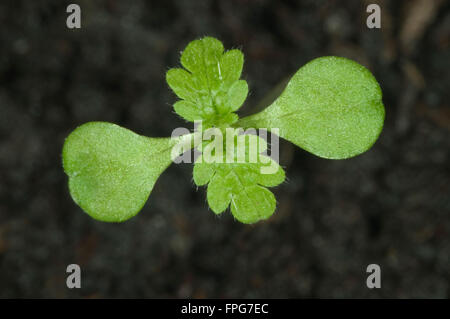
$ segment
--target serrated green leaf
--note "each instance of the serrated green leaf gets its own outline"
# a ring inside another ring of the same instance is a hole
[[[207,198],[208,204],[214,213],[219,214],[227,209],[232,199],[232,188],[228,185],[234,182],[231,177],[220,173],[224,172],[219,169],[217,174],[213,176],[211,180],[208,185],[207,192]]]
[[[227,105],[231,111],[235,111],[239,109],[243,104],[248,94],[248,86],[247,82],[243,80],[241,80],[234,82],[234,83],[230,88],[228,92],[226,102],[225,100],[224,105]]]
[[[185,119],[193,122],[197,120],[202,120],[204,114],[203,114],[202,110],[198,109],[196,105],[190,102],[188,102],[184,100],[179,100],[181,101],[177,101],[174,105],[174,111]]]
[[[220,75],[217,71],[217,64],[223,54],[224,48],[222,43],[218,40],[212,37],[204,37],[204,38],[190,42],[181,55],[181,64],[193,74],[199,75],[199,82],[203,82],[209,88],[214,90],[218,88],[220,84]]]
[[[244,57],[241,51],[236,49],[228,51],[222,56],[220,63],[221,67],[221,73],[224,83],[229,87],[241,77],[242,69],[243,69]]]
[[[192,103],[196,102],[199,97],[192,75],[184,69],[176,68],[172,68],[167,72],[166,76],[166,80],[169,85],[176,95],[183,99],[191,102]]]
[[[280,136],[290,141],[300,147],[318,156],[331,159],[342,159],[355,156],[368,150],[376,141],[383,127],[385,111],[382,101],[382,94],[378,83],[369,70],[349,59],[337,57],[321,57],[310,62],[298,70],[289,82],[285,90],[275,102],[260,113],[241,119],[235,126],[262,128],[278,128]]]
[[[119,222],[124,221],[136,215],[144,205],[158,177],[171,164],[171,149],[175,142],[170,138],[151,138],[140,136],[129,130],[111,123],[101,122],[89,122],[78,127],[67,137],[63,149],[63,166],[66,173],[69,177],[69,187],[72,198],[85,212],[95,219],[108,222]]]
[[[247,83],[239,79],[242,71],[243,55],[239,50],[232,50],[224,53],[223,44],[218,40],[210,36],[190,42],[182,54],[181,63],[185,69],[177,68],[169,70],[166,75],[167,82],[176,95],[187,103],[175,104],[175,110],[180,116],[189,121],[204,120],[203,128],[214,126],[226,126],[236,122],[238,118],[233,112],[240,108],[247,97],[248,91]]]
[[[257,185],[251,185],[243,189],[242,192],[236,194],[233,198],[231,207],[231,211],[234,217],[241,222],[247,224],[266,219],[272,215],[276,207],[276,200],[274,195],[267,188]]]
[[[206,163],[200,163],[197,161],[194,166],[193,171],[193,175],[194,183],[198,186],[203,186],[207,184],[215,173],[215,165],[210,165]]]
[[[273,160],[265,155],[260,154],[267,149],[267,143],[262,139],[254,135],[240,135],[235,138],[235,147],[232,162],[227,163],[226,145],[223,150],[222,161],[217,163],[205,162],[206,156],[203,152],[196,161],[194,167],[193,175],[195,183],[199,186],[208,184],[207,191],[207,200],[210,207],[214,213],[219,214],[226,210],[230,204],[233,216],[242,223],[254,223],[260,220],[266,219],[273,214],[276,206],[276,201],[274,195],[264,187],[275,186],[283,182],[285,178],[284,170]],[[240,152],[243,147],[245,155],[245,162],[238,162]],[[273,169],[268,175],[261,172],[264,167],[272,167]],[[252,158],[250,154],[251,150],[255,150],[259,156],[254,158],[255,162],[250,161]]]

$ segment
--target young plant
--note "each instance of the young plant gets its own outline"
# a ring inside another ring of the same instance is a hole
[[[243,105],[248,93],[247,82],[240,79],[244,60],[242,52],[236,49],[225,51],[221,42],[211,36],[190,42],[180,57],[182,68],[171,68],[166,75],[167,83],[180,99],[174,105],[175,112],[189,122],[202,121],[202,133],[212,129],[224,132],[230,128],[276,129],[279,136],[320,157],[331,159],[343,159],[353,157],[366,151],[375,143],[382,129],[385,115],[381,90],[375,78],[367,69],[355,62],[345,58],[331,56],[314,59],[299,69],[289,82],[284,91],[272,104],[259,113],[240,119],[235,112]],[[254,135],[239,135],[232,138],[231,142],[235,148],[231,151],[226,147],[221,151],[211,151],[220,158],[230,158],[234,161],[205,161],[205,150],[215,143],[204,142],[199,145],[192,142],[196,134],[189,134],[175,138],[151,138],[138,135],[131,131],[111,123],[101,122],[89,122],[78,127],[67,137],[63,149],[63,167],[69,178],[69,190],[74,201],[93,218],[108,222],[122,222],[136,215],[146,202],[157,179],[173,160],[173,148],[181,144],[200,149],[202,153],[195,162],[193,172],[194,183],[199,186],[207,185],[207,201],[213,212],[219,215],[231,205],[231,213],[239,222],[252,223],[266,219],[274,213],[276,206],[276,198],[267,188],[279,185],[286,178],[283,169],[271,158],[263,154],[267,148],[266,140]],[[256,161],[236,161],[237,153],[249,155],[249,151],[256,144],[259,157]],[[264,174],[263,169],[269,166],[276,169]]]

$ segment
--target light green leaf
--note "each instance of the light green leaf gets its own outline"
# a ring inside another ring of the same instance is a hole
[[[193,80],[192,75],[184,69],[176,68],[172,68],[167,72],[166,76],[166,80],[173,91],[178,96],[182,99],[189,101],[192,103],[196,102],[199,97],[197,90],[196,84]]]
[[[175,110],[180,116],[189,121],[204,120],[203,128],[214,126],[227,126],[237,121],[238,117],[233,112],[239,109],[246,99],[248,92],[247,83],[243,80],[239,80],[242,71],[243,61],[243,54],[238,50],[232,50],[224,53],[223,44],[218,40],[210,36],[190,42],[182,54],[181,63],[185,69],[178,68],[170,69],[166,75],[166,81],[177,96],[184,101],[181,107],[178,101],[175,105]]]
[[[183,100],[179,100],[181,101],[177,101],[174,105],[174,111],[185,119],[193,122],[196,120],[200,120],[203,118],[204,114],[203,110],[198,109],[196,105],[190,102]]]
[[[272,215],[276,207],[276,200],[272,192],[270,192],[267,188],[257,185],[252,185],[247,187],[246,187],[239,193],[237,193],[233,200],[231,207],[231,212],[236,219],[243,223],[253,223],[257,221],[266,219]]]
[[[111,123],[101,122],[89,122],[77,128],[67,137],[63,149],[63,163],[64,169],[69,178],[69,187],[72,198],[82,209],[92,217],[99,220],[109,222],[119,222],[124,221],[136,215],[143,207],[158,177],[171,164],[171,149],[175,142],[170,138],[151,138],[140,136],[129,130]]]
[[[280,136],[290,141],[300,147],[318,156],[333,159],[342,159],[355,156],[368,150],[376,141],[383,127],[385,111],[382,101],[382,94],[378,83],[369,70],[351,60],[339,57],[321,57],[310,62],[298,70],[289,82],[285,90],[275,102],[260,113],[241,119],[235,126],[262,128],[278,128]]]
[[[220,80],[219,79],[220,75],[217,71],[217,64],[223,54],[224,48],[222,43],[217,39],[210,37],[204,37],[204,38],[190,42],[182,54],[181,59],[181,64],[190,72],[199,76],[199,81],[203,82],[211,89],[217,89],[220,84]]]
[[[228,51],[222,56],[220,63],[221,67],[221,72],[223,80],[227,86],[231,86],[235,82],[241,77],[242,69],[243,69],[244,57],[241,51],[236,49]]]
[[[219,214],[227,209],[232,199],[232,189],[229,184],[233,183],[233,177],[231,176],[224,175],[224,170],[216,169],[217,172],[212,178],[208,185],[207,192],[207,200],[210,207],[216,214]]]
[[[240,135],[235,138],[235,146],[233,160],[227,164],[226,147],[224,147],[222,161],[218,162],[205,162],[206,156],[203,152],[195,162],[193,174],[194,181],[198,186],[208,184],[207,191],[207,200],[210,207],[214,213],[219,214],[226,210],[230,204],[233,216],[242,223],[254,223],[260,220],[266,219],[273,214],[276,206],[276,201],[274,195],[264,187],[275,186],[283,182],[285,178],[284,170],[273,160],[267,156],[260,153],[267,149],[267,143],[262,139],[254,135]],[[244,147],[245,158],[243,162],[238,162],[239,154],[242,150]],[[255,161],[252,162],[250,153],[253,149],[260,156],[254,157]],[[273,169],[264,173],[262,168],[269,168]]]
[[[193,175],[194,183],[198,186],[203,186],[207,184],[215,173],[215,165],[210,165],[206,163],[201,163],[200,164],[198,160],[197,161],[194,166],[193,171]]]
[[[239,80],[234,83],[230,88],[227,95],[227,100],[223,103],[229,107],[229,110],[234,111],[238,110],[243,104],[248,94],[248,86],[247,82],[243,80]]]

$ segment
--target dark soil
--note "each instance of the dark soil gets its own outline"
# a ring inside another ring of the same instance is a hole
[[[379,1],[382,8],[382,29],[366,28],[366,5],[375,1],[162,1],[76,1],[82,7],[82,29],[70,30],[65,27],[67,3],[59,0],[47,1],[3,0],[0,7],[0,297],[236,297],[402,297],[448,298],[450,272],[450,168],[448,164],[450,144],[450,49],[450,3],[443,1]],[[222,40],[227,48],[240,47],[245,55],[244,77],[249,83],[251,94],[241,114],[250,114],[271,89],[311,59],[325,55],[337,55],[352,58],[370,69],[382,87],[386,109],[385,127],[378,142],[366,153],[353,159],[338,161],[320,159],[286,142],[281,145],[281,164],[286,167],[288,181],[275,189],[278,202],[277,213],[267,221],[248,226],[236,222],[228,211],[217,218],[207,207],[204,189],[193,187],[191,165],[172,165],[159,179],[146,205],[139,215],[122,224],[101,223],[90,218],[71,200],[61,162],[61,150],[65,137],[78,125],[92,120],[111,121],[146,136],[169,136],[174,128],[188,125],[173,113],[171,106],[176,99],[165,83],[165,70],[178,65],[179,53],[189,41],[205,35],[214,36]],[[82,288],[70,290],[66,287],[66,265],[78,263],[82,269]],[[382,271],[382,289],[366,288],[366,266],[373,263],[380,264]]]

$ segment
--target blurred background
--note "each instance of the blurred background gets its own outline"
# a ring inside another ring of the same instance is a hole
[[[449,197],[450,101],[450,2],[426,0],[400,1],[269,1],[265,0],[203,1],[118,1],[48,1],[2,0],[0,4],[0,297],[63,298],[203,297],[332,298],[448,298],[450,293],[450,202]],[[286,142],[280,145],[281,163],[286,169],[288,181],[274,189],[278,202],[277,212],[268,220],[249,226],[235,222],[229,211],[217,217],[208,208],[204,189],[193,186],[191,164],[173,165],[161,176],[141,214],[122,224],[101,223],[90,218],[71,200],[61,162],[61,151],[65,137],[77,126],[88,121],[111,121],[146,136],[169,136],[174,128],[184,126],[192,128],[175,114],[171,106],[176,98],[165,83],[165,72],[171,67],[178,66],[180,53],[189,41],[206,35],[218,37],[227,49],[240,48],[245,54],[243,77],[250,85],[250,96],[239,114],[251,114],[272,89],[311,59],[326,55],[337,55],[354,59],[371,70],[382,87],[386,112],[385,127],[378,142],[365,154],[348,160],[336,161],[318,158]],[[80,264],[82,271],[82,289],[66,288],[66,266],[73,263]],[[81,5],[82,29],[67,29],[66,6],[71,2]],[[366,288],[366,266],[373,263],[381,265],[382,289]],[[368,29],[366,8],[371,2],[381,5],[381,29]]]

